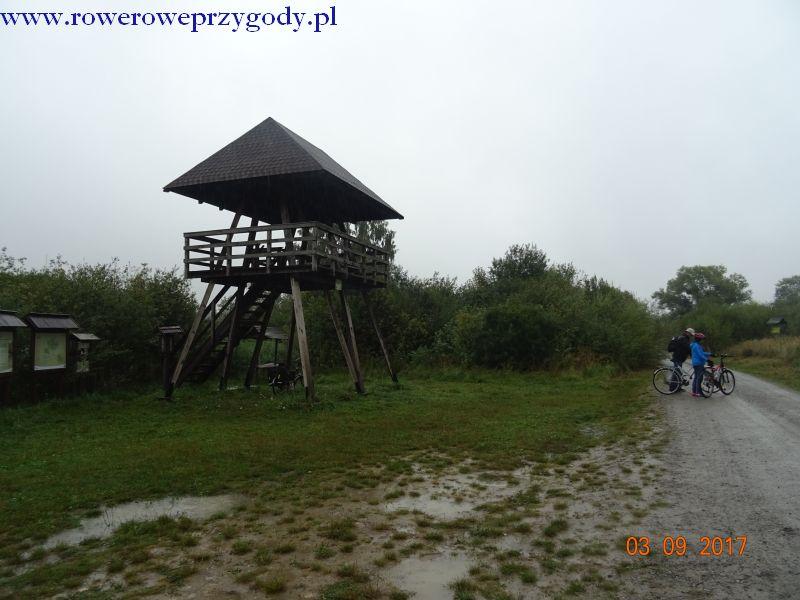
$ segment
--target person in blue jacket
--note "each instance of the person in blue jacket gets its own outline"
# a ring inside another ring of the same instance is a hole
[[[692,387],[692,397],[701,397],[700,391],[705,371],[705,366],[711,355],[703,349],[701,342],[705,337],[704,333],[697,332],[694,336],[694,340],[690,347],[691,351],[692,363],[694,371],[694,377]]]

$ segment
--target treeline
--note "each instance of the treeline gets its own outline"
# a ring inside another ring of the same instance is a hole
[[[162,324],[189,324],[197,306],[188,282],[175,272],[151,268],[145,265],[134,267],[123,265],[114,260],[107,264],[89,265],[70,265],[58,258],[42,268],[27,268],[24,259],[10,257],[3,248],[0,252],[0,308],[19,311],[21,317],[30,312],[68,313],[85,330],[97,335],[103,340],[92,348],[90,359],[91,370],[107,383],[146,381],[154,380],[159,372],[161,356],[157,327]],[[30,373],[29,335],[19,335],[18,361],[14,371],[24,376]]]
[[[371,303],[395,363],[400,367],[453,365],[524,370],[569,368],[603,364],[626,370],[651,363],[657,350],[655,319],[644,302],[598,278],[582,276],[570,265],[554,264],[535,246],[518,244],[493,261],[488,269],[476,269],[471,279],[461,285],[449,277],[416,278],[396,266],[389,288],[370,293]],[[160,371],[160,351],[157,326],[176,323],[188,330],[197,304],[188,282],[173,271],[121,265],[118,261],[97,265],[69,265],[57,259],[45,267],[32,269],[3,251],[0,255],[0,308],[29,312],[54,312],[71,314],[82,328],[104,339],[92,350],[91,365],[106,383],[155,381]],[[343,359],[323,295],[311,293],[304,295],[306,320],[315,369],[343,368]],[[362,361],[380,368],[380,350],[361,296],[352,296],[351,304]],[[290,305],[287,297],[277,305],[272,324],[288,329]],[[23,335],[19,372],[30,372],[27,336]],[[265,346],[264,361],[272,349]]]
[[[764,303],[753,301],[749,284],[744,276],[736,273],[728,273],[726,267],[719,265],[705,266],[685,266],[680,268],[674,277],[667,282],[666,286],[653,294],[662,330],[677,333],[687,326],[703,332],[708,336],[708,346],[715,351],[725,351],[737,343],[770,335],[770,329],[766,322],[772,317],[784,317],[788,324],[787,334],[800,335],[800,276],[787,277],[777,282],[773,302]]]
[[[569,368],[600,364],[629,369],[652,363],[656,354],[656,322],[646,303],[598,278],[581,276],[572,265],[553,264],[543,251],[531,245],[514,245],[500,258],[494,259],[488,269],[476,268],[471,279],[462,285],[447,277],[416,278],[396,267],[389,288],[371,293],[371,301],[394,358],[403,365],[422,366],[456,365],[524,370]],[[343,362],[324,298],[310,295],[304,299],[307,326],[316,364],[334,366]],[[363,301],[356,296],[351,303],[358,332],[359,348],[367,361],[377,361],[380,351],[370,327]],[[279,307],[277,320],[288,324],[289,308],[286,303]]]
[[[720,352],[743,340],[762,338],[768,333],[767,318],[783,315],[789,323],[789,333],[800,334],[800,275],[779,281],[773,303],[754,303],[746,278],[718,266],[682,267],[648,303],[593,276],[581,275],[572,265],[552,263],[543,251],[532,245],[514,245],[487,268],[478,268],[465,284],[444,276],[417,278],[394,266],[390,287],[370,293],[371,303],[397,366],[457,366],[523,370],[577,368],[600,364],[628,370],[652,364],[663,354],[669,337],[689,326],[708,335],[711,348]],[[44,268],[30,268],[4,251],[0,251],[0,308],[29,312],[61,312],[71,314],[83,328],[104,339],[91,353],[92,371],[101,373],[105,382],[155,381],[160,371],[160,351],[157,327],[169,323],[189,327],[197,305],[189,283],[174,271],[121,265],[118,261],[96,265],[69,265],[57,259]],[[315,369],[342,368],[343,359],[323,295],[304,294],[306,320]],[[380,351],[361,296],[352,296],[351,304],[362,361],[380,368]],[[272,324],[288,329],[290,305],[287,297],[277,305]],[[25,334],[17,367],[22,373],[31,370]],[[376,232],[385,241],[392,242],[389,230]]]

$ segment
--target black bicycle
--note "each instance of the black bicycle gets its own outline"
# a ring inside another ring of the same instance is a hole
[[[295,386],[302,381],[302,373],[297,364],[291,370],[285,363],[273,363],[268,366],[266,375],[273,393],[276,394],[294,390]]]

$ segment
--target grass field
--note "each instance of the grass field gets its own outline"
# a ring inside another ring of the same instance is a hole
[[[800,390],[800,337],[792,337],[782,336],[755,340],[751,340],[737,345],[731,352],[736,357],[731,360],[731,366],[760,377],[771,380],[791,388]]]
[[[170,404],[158,400],[157,390],[141,393],[123,392],[0,410],[0,588],[31,596],[76,584],[75,573],[90,572],[97,563],[57,567],[39,566],[23,576],[15,575],[12,568],[25,562],[25,552],[57,530],[76,525],[81,516],[95,515],[98,506],[170,495],[203,495],[232,491],[248,495],[267,484],[295,498],[329,480],[332,473],[345,479],[376,468],[404,470],[407,455],[420,451],[444,454],[454,461],[468,458],[493,469],[511,469],[526,461],[569,457],[592,446],[612,441],[641,427],[637,418],[648,404],[641,392],[647,381],[640,373],[612,377],[607,373],[561,375],[464,372],[406,374],[399,386],[372,376],[367,397],[356,397],[343,377],[322,375],[317,388],[322,402],[310,409],[301,399],[302,393],[276,397],[267,392],[236,390],[221,394],[211,389],[184,388]]]

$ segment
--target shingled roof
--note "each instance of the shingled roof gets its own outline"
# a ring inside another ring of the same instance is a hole
[[[271,223],[282,223],[280,207],[285,200],[292,221],[351,222],[403,218],[400,214],[323,151],[270,117],[166,186],[163,191],[173,192]]]
[[[17,315],[19,314],[14,311],[4,310],[0,310],[0,328],[26,328],[27,326]]]
[[[78,329],[79,327],[75,322],[70,315],[65,314],[43,313],[30,313],[24,318],[33,329],[41,331],[52,330],[56,331]]]

